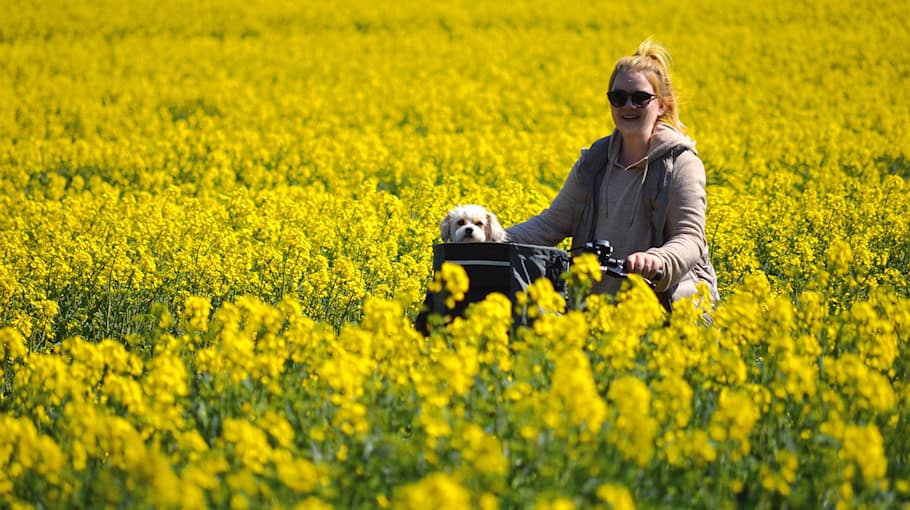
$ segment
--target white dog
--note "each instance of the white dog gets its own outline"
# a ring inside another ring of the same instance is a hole
[[[477,205],[464,205],[452,209],[442,221],[440,226],[442,241],[447,242],[461,243],[478,242],[506,242],[508,237],[505,231],[494,214],[488,211],[484,207]]]

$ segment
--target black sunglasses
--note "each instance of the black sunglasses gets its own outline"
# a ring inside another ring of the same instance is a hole
[[[608,98],[611,105],[618,108],[625,106],[627,102],[627,99],[631,98],[632,106],[638,108],[643,107],[656,97],[656,95],[642,91],[629,92],[622,90],[612,90],[607,93]]]

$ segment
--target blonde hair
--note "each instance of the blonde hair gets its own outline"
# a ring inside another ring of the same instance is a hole
[[[665,111],[658,119],[672,126],[682,133],[686,128],[679,119],[679,107],[676,92],[672,84],[669,71],[672,61],[670,54],[662,45],[653,41],[649,38],[642,42],[634,55],[622,57],[618,60],[610,77],[608,90],[612,90],[616,75],[623,71],[636,71],[645,73]]]

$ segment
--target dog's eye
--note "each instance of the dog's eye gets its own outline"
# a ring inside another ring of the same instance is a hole
[[[462,226],[466,224],[466,220],[463,219],[459,219],[457,223],[458,226]]]
[[[485,223],[481,220],[477,220],[476,222],[475,220],[475,225],[479,226],[483,226],[484,224]]]

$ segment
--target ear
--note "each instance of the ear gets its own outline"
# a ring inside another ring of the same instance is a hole
[[[440,225],[440,230],[441,238],[443,242],[451,242],[451,237],[450,227],[453,217],[450,212],[442,221]]]
[[[488,212],[487,215],[486,229],[487,237],[491,242],[507,242],[508,236],[496,217],[493,213]]]

